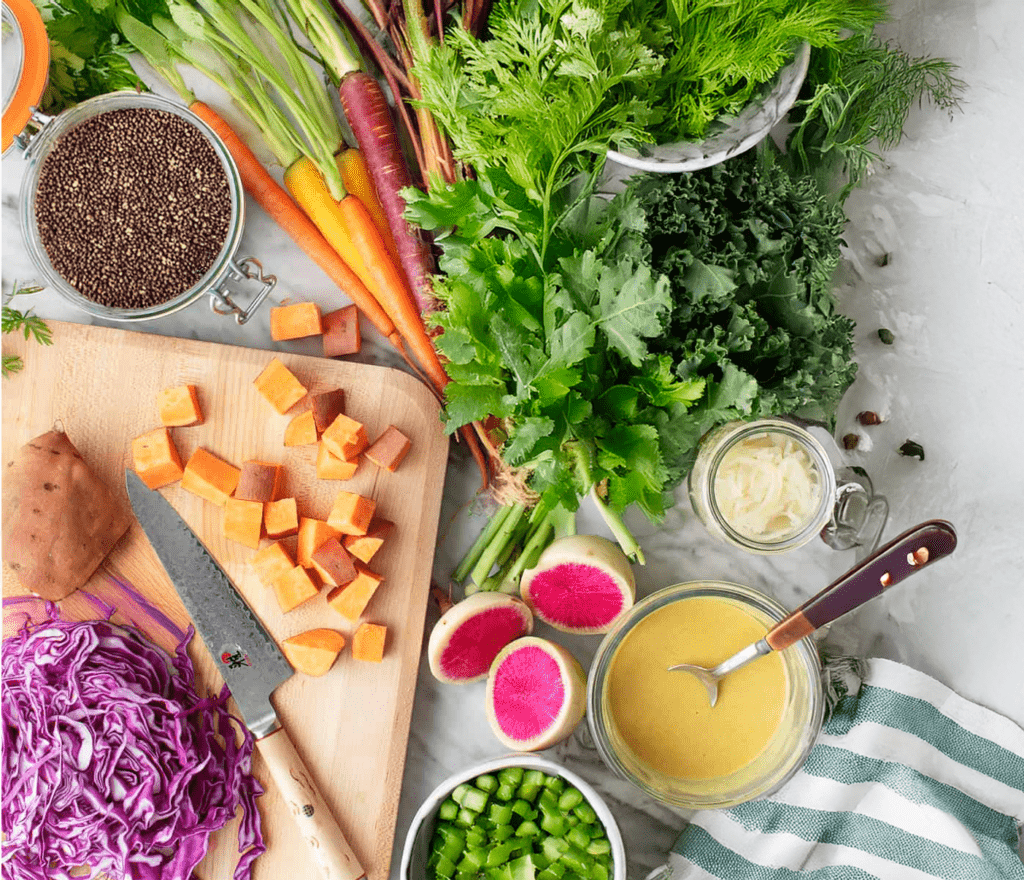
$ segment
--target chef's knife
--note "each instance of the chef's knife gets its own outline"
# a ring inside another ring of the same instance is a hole
[[[184,520],[159,492],[148,489],[135,472],[126,468],[126,489],[136,516],[230,690],[255,743],[324,877],[330,880],[358,880],[366,875],[298,754],[287,732],[282,728],[270,699],[272,692],[294,672],[274,640],[232,584],[228,576]]]

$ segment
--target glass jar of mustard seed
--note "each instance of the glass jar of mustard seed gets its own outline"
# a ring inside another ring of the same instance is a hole
[[[119,321],[151,320],[178,311],[207,295],[213,310],[245,323],[277,283],[254,258],[236,259],[244,222],[244,193],[235,163],[218,136],[204,122],[180,104],[157,95],[119,91],[87,100],[47,122],[25,147],[29,165],[20,191],[21,225],[29,254],[48,284],[70,303],[97,317]],[[258,287],[245,308],[238,303],[234,291],[252,282]]]
[[[254,258],[236,259],[244,222],[244,194],[235,162],[215,131],[183,105],[154,94],[116,92],[87,100],[51,118],[36,109],[46,87],[49,56],[45,27],[31,0],[3,0],[3,152],[19,146],[29,162],[20,192],[20,218],[27,249],[47,285],[72,304],[95,317],[128,322],[155,319],[177,311],[206,296],[212,309],[245,324],[277,283]],[[246,306],[239,301],[239,292],[249,296]]]

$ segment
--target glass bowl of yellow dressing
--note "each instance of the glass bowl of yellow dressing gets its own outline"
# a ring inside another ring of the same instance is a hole
[[[605,636],[594,659],[588,682],[588,723],[601,756],[609,767],[657,800],[684,809],[726,808],[767,794],[779,787],[802,766],[821,728],[824,706],[820,657],[809,637],[785,650],[768,654],[720,681],[719,698],[713,709],[703,685],[691,674],[667,669],[677,663],[692,663],[710,668],[760,638],[789,612],[775,600],[743,585],[715,581],[694,581],[667,587],[643,599]]]

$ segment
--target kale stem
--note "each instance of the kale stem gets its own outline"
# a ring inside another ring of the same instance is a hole
[[[481,586],[488,576],[496,561],[505,548],[523,516],[525,509],[525,505],[519,502],[511,506],[509,513],[473,568],[470,576],[475,583]]]
[[[511,506],[503,505],[495,512],[482,530],[473,544],[458,564],[453,574],[453,579],[460,583],[464,581],[496,534],[511,511]]]
[[[594,484],[589,493],[599,512],[618,542],[624,553],[629,557],[634,558],[639,565],[645,565],[645,558],[640,546],[623,521],[621,515],[608,506],[598,493],[596,484]]]

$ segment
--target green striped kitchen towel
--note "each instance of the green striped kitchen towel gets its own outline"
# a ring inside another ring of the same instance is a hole
[[[1019,855],[1020,827],[1024,820],[1024,731],[1006,718],[966,700],[923,673],[885,659],[866,660],[860,691],[840,697],[804,767],[774,795],[726,810],[700,811],[674,844],[666,867],[655,874],[675,880],[943,880],[1024,880],[1024,866]]]

